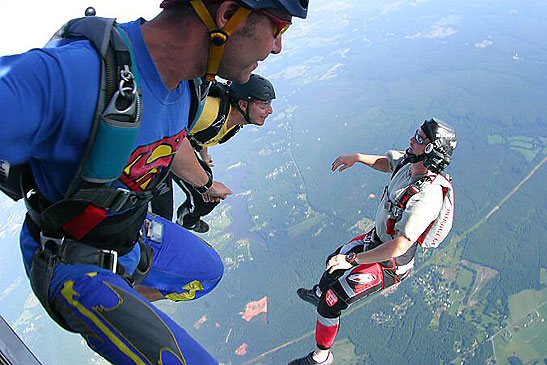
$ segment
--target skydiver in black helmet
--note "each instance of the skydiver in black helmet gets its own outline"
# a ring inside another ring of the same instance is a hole
[[[385,156],[354,154],[340,156],[332,164],[331,171],[342,171],[360,162],[380,171],[392,174],[376,213],[375,226],[371,231],[355,238],[339,248],[327,258],[326,268],[319,282],[310,289],[301,288],[296,291],[299,297],[317,307],[316,340],[316,349],[304,357],[292,361],[289,365],[310,364],[334,364],[331,349],[338,332],[341,312],[357,301],[391,286],[407,278],[414,264],[414,256],[418,245],[425,248],[436,247],[444,239],[452,227],[453,213],[453,194],[451,182],[441,172],[451,163],[451,156],[457,144],[455,131],[437,118],[425,121],[410,139],[410,145],[406,151],[388,151]]]
[[[240,83],[235,82],[225,83],[216,82],[211,87],[201,116],[189,133],[188,137],[204,170],[212,175],[213,160],[209,152],[209,147],[226,142],[239,132],[243,126],[248,124],[262,126],[269,115],[273,113],[272,100],[276,98],[274,88],[270,81],[257,74],[252,74],[248,82]],[[173,175],[174,180],[186,195],[186,200],[178,207],[176,220],[179,225],[202,234],[209,230],[209,225],[200,218],[211,212],[221,200],[202,193],[197,187]],[[153,212],[168,219],[172,219],[173,211],[173,195],[165,193],[152,202]]]

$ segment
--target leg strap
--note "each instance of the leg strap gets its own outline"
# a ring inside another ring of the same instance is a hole
[[[49,301],[49,290],[55,267],[58,261],[56,257],[48,250],[42,250],[38,248],[33,257],[30,272],[30,279],[32,288],[37,297],[51,318],[65,329],[71,332],[73,332],[61,316],[55,311],[52,308]]]
[[[132,276],[134,283],[134,285],[142,283],[146,278],[150,272],[152,267],[154,255],[153,248],[145,244],[141,234],[138,239],[138,243],[140,247],[141,255],[139,263]]]
[[[153,261],[153,249],[144,243],[141,236],[138,240],[141,251],[141,258],[134,274],[130,275],[123,265],[118,264],[117,250],[99,249],[71,239],[48,237],[40,231],[36,231],[36,226],[27,218],[28,226],[32,235],[40,244],[33,257],[30,270],[30,281],[34,292],[49,315],[60,325],[68,331],[72,331],[59,314],[52,309],[49,300],[49,290],[55,267],[58,263],[69,264],[92,264],[113,271],[122,277],[132,286],[142,282],[150,272]]]

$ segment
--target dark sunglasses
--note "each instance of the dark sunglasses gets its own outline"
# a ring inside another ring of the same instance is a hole
[[[282,19],[262,9],[258,9],[260,10],[255,10],[254,12],[265,15],[266,16],[273,22],[276,28],[274,32],[274,38],[276,38],[283,34],[290,26],[292,24],[291,21]]]
[[[426,145],[427,143],[424,139],[419,133],[417,129],[414,136],[414,137],[416,141],[419,145]]]

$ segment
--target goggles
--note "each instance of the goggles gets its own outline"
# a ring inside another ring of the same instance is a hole
[[[416,141],[419,145],[425,145],[428,143],[426,142],[425,142],[424,138],[420,135],[418,130],[416,130],[414,137]]]
[[[268,17],[274,24],[275,25],[274,38],[276,38],[283,34],[283,33],[287,31],[291,24],[292,24],[290,20],[286,20],[282,19],[277,16],[270,13],[265,10],[261,9],[257,10],[254,10],[255,13],[262,14]]]
[[[271,100],[265,101],[256,99],[251,101],[256,104],[259,108],[264,110],[269,108],[270,107],[271,107],[272,102]]]

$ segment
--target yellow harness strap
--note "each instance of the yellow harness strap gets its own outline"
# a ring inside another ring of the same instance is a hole
[[[219,28],[206,7],[201,0],[192,0],[190,2],[195,11],[200,18],[210,31],[210,44],[206,75],[206,81],[214,81],[224,54],[225,45],[230,36],[244,20],[248,17],[252,10],[240,7],[236,12],[228,21],[223,28]]]

